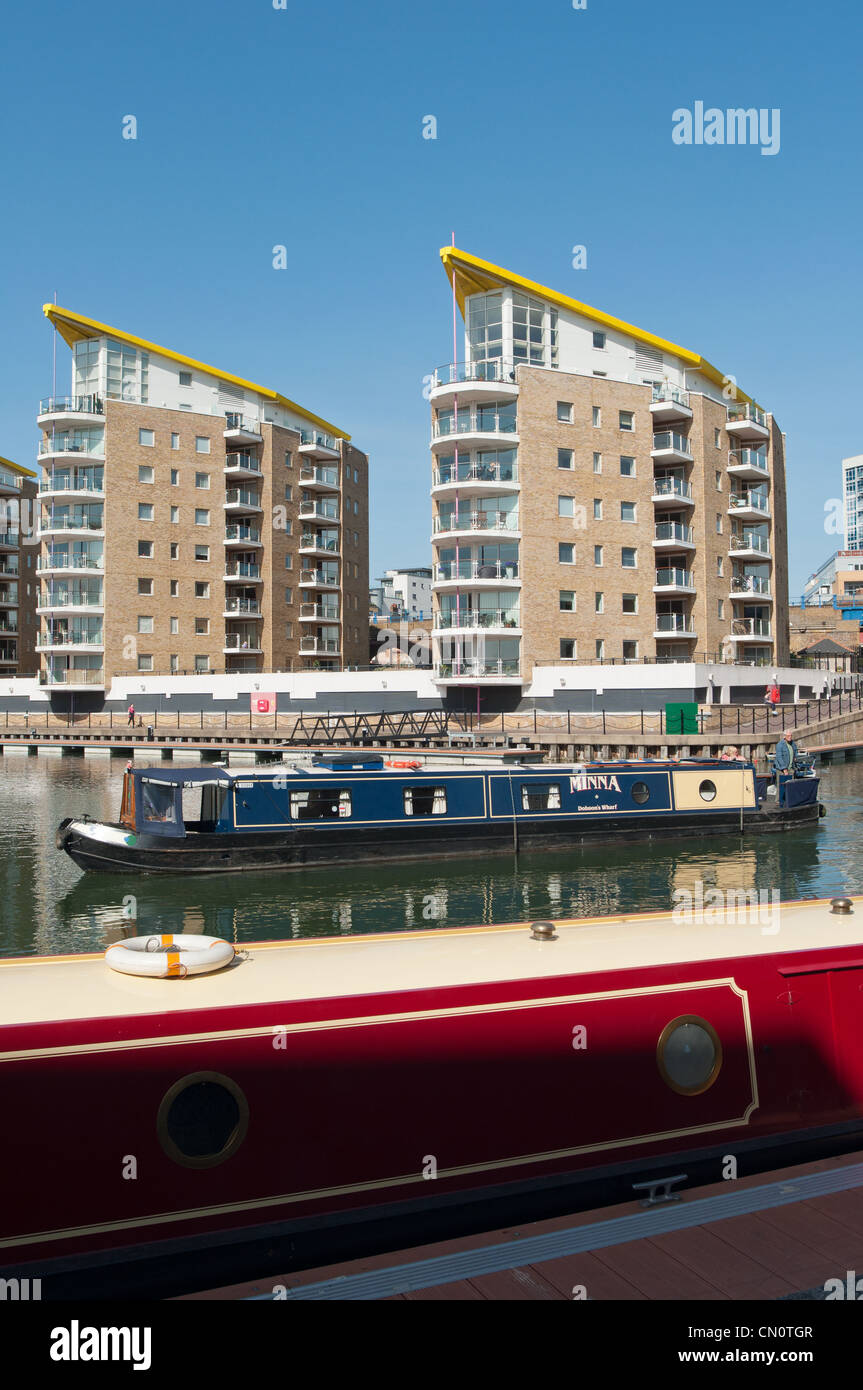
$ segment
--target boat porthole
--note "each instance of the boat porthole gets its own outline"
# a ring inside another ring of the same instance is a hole
[[[640,781],[633,784],[631,791],[632,800],[638,804],[643,804],[648,801],[650,793],[648,786],[645,782]]]
[[[715,783],[709,779],[705,779],[699,786],[699,793],[702,799],[706,801],[711,801],[716,798],[717,791]]]
[[[715,1082],[721,1068],[723,1057],[721,1042],[715,1029],[702,1017],[688,1015],[678,1017],[667,1024],[660,1035],[657,1046],[657,1063],[661,1076],[668,1086],[678,1094],[693,1096],[704,1092]]]
[[[235,1153],[245,1139],[248,1127],[249,1107],[244,1093],[230,1078],[215,1072],[198,1072],[187,1075],[170,1087],[162,1099],[157,1116],[157,1133],[161,1146],[168,1157],[181,1166],[192,1168],[214,1167],[224,1162]]]

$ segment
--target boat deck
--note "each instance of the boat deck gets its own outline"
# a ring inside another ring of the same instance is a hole
[[[710,909],[717,919],[698,926],[667,913],[646,913],[555,921],[556,940],[534,940],[527,922],[489,926],[237,945],[238,958],[222,971],[180,979],[149,979],[123,975],[108,969],[102,953],[0,959],[0,1018],[6,1026],[79,1019],[180,1014],[187,1011],[382,993],[440,988],[510,980],[527,980],[711,960],[810,951],[814,962],[841,948],[863,947],[862,898],[855,898],[856,913],[836,914],[827,899],[782,904],[763,925],[736,907]]]
[[[289,1273],[182,1296],[182,1300],[271,1300],[275,1297],[301,1301],[558,1301],[771,1300],[825,1297],[825,1280],[846,1280],[846,1272],[863,1268],[863,1150],[684,1192],[681,1200],[644,1207],[640,1200],[607,1208],[325,1267]]]

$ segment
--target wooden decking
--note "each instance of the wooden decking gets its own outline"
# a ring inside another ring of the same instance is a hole
[[[378,1274],[384,1283],[398,1283],[400,1269],[418,1287],[385,1295],[381,1301],[548,1301],[769,1300],[818,1295],[827,1279],[845,1280],[847,1271],[863,1270],[863,1188],[859,1186],[794,1201],[794,1186],[803,1177],[821,1175],[842,1182],[845,1170],[863,1164],[863,1151],[685,1192],[673,1207],[680,1229],[657,1231],[658,1214],[672,1211],[666,1204],[647,1209],[636,1202],[433,1245],[184,1296],[189,1299],[221,1300],[324,1297],[339,1300],[339,1284],[361,1276]],[[415,1271],[422,1262],[476,1254],[476,1264],[497,1246],[580,1230],[589,1243],[589,1226],[597,1229],[597,1248],[446,1282],[423,1283]],[[744,1215],[729,1215],[686,1226],[688,1203],[719,1199],[749,1191],[754,1202],[767,1184],[776,1184],[789,1201]],[[643,1236],[614,1244],[613,1224],[634,1217],[644,1228]],[[333,1287],[312,1293],[333,1280]]]

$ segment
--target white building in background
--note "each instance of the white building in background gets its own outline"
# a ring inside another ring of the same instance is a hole
[[[843,481],[845,550],[853,550],[863,547],[863,455],[848,457],[842,461]]]
[[[432,568],[428,566],[405,569],[389,569],[378,579],[378,587],[370,591],[373,608],[383,617],[396,613],[418,620],[430,617],[432,608]]]

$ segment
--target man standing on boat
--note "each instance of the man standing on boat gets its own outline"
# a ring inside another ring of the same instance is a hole
[[[776,747],[774,755],[773,766],[778,779],[778,774],[783,773],[787,775],[793,775],[794,764],[798,754],[798,749],[791,730],[785,730]]]

